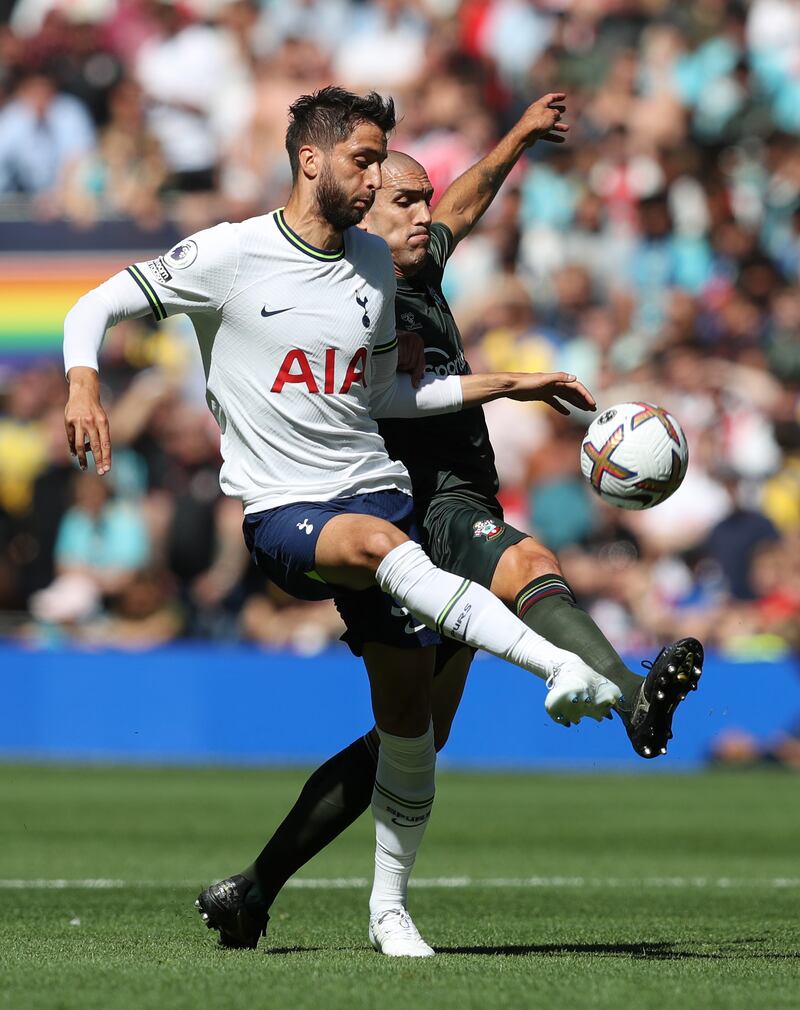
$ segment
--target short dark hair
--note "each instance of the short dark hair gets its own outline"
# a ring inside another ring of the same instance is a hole
[[[395,106],[392,98],[385,98],[373,91],[362,98],[340,87],[328,86],[309,95],[300,96],[289,108],[290,123],[287,130],[285,143],[289,157],[293,180],[299,176],[299,150],[302,145],[310,143],[329,151],[335,144],[348,138],[358,123],[372,122],[388,134],[396,125]]]

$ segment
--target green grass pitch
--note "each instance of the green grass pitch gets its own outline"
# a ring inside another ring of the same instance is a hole
[[[371,871],[372,829],[367,816],[302,872],[310,887],[289,887],[274,907],[268,943],[255,952],[219,951],[192,906],[200,885],[238,869],[255,855],[263,838],[294,797],[305,775],[297,771],[84,768],[8,766],[0,768],[0,1003],[3,1010],[206,1010],[340,1008],[459,1010],[502,1008],[645,1010],[800,1008],[800,808],[797,779],[779,771],[677,775],[647,768],[637,775],[440,775],[434,817],[418,862],[411,907],[421,931],[440,953],[429,961],[392,960],[374,954],[366,943],[366,879]]]

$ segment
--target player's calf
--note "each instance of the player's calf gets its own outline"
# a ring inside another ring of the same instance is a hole
[[[624,696],[632,698],[638,693],[643,678],[629,669],[590,615],[579,606],[571,588],[564,578],[556,558],[550,551],[530,536],[505,549],[497,565],[490,587],[529,628],[556,646],[576,654],[590,667],[618,687]]]

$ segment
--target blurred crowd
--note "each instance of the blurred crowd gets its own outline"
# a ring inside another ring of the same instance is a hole
[[[555,549],[580,600],[621,650],[644,657],[667,639],[690,634],[737,656],[774,656],[800,647],[800,3],[790,0],[667,2],[663,0],[360,0],[186,0],[4,0],[0,10],[0,212],[70,220],[84,228],[109,217],[129,219],[144,230],[172,220],[181,234],[283,205],[291,178],[283,145],[287,106],[300,94],[332,82],[394,95],[401,119],[392,144],[424,163],[438,193],[486,152],[532,100],[549,91],[566,91],[570,133],[564,146],[538,144],[518,165],[483,221],[450,261],[445,285],[474,370],[566,370],[579,375],[603,407],[625,399],[649,400],[672,410],[687,432],[692,460],[684,486],[657,509],[630,513],[603,505],[580,476],[579,447],[589,416],[562,417],[540,406],[498,401],[487,408],[508,518]],[[218,433],[204,403],[202,376],[189,321],[179,316],[156,329],[141,320],[120,325],[106,338],[104,380],[116,453],[110,480],[79,474],[67,457],[63,432],[64,381],[59,362],[48,361],[7,376],[0,412],[0,604],[10,630],[33,640],[144,645],[179,637],[238,638],[314,652],[343,630],[331,604],[298,604],[264,581],[248,563],[240,532],[241,508],[218,492]]]

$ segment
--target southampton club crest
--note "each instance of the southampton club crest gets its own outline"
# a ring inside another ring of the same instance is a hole
[[[400,319],[404,329],[408,331],[417,331],[422,329],[422,324],[418,322],[414,313],[409,311],[401,314]]]
[[[473,538],[479,538],[484,535],[487,540],[492,540],[498,537],[504,530],[504,526],[491,519],[484,519],[473,524]]]

